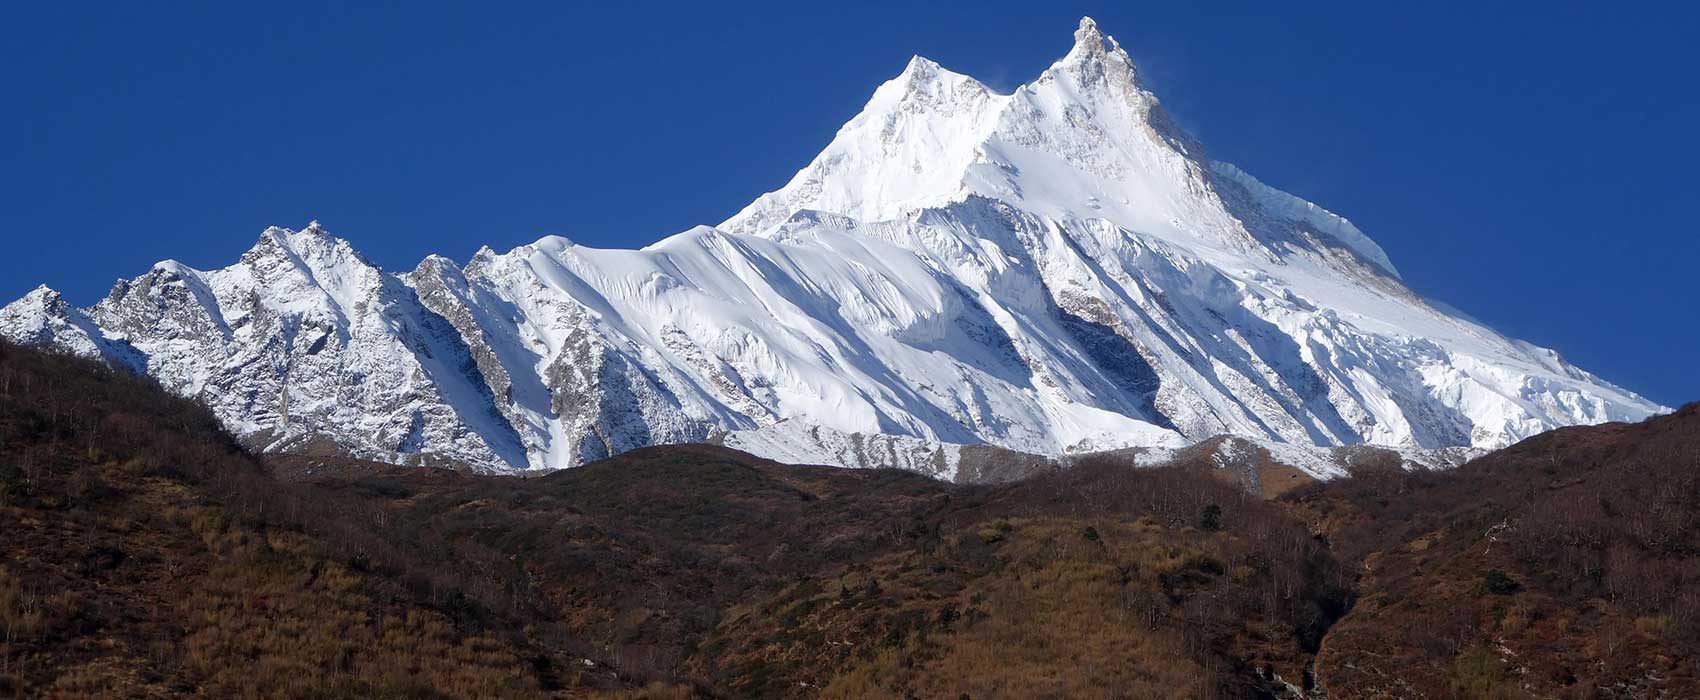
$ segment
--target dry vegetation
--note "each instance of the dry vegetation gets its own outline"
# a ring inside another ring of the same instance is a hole
[[[0,542],[0,692],[21,697],[87,698],[204,696],[221,698],[438,697],[521,697],[538,694],[538,678],[524,644],[468,629],[450,610],[428,604],[391,579],[350,568],[344,547],[327,545],[338,530],[359,525],[327,514],[353,513],[341,499],[320,502],[300,488],[278,483],[219,430],[209,415],[190,402],[167,397],[148,381],[83,361],[0,346],[0,529],[7,534]]]
[[[0,345],[0,634],[0,696],[69,698],[152,697],[281,698],[1292,698],[1321,682],[1329,698],[1692,697],[1697,686],[1696,458],[1700,408],[1645,424],[1554,432],[1449,474],[1405,474],[1367,466],[1358,477],[1257,498],[1235,476],[1189,467],[1136,470],[1111,457],[999,486],[950,486],[907,473],[779,466],[711,445],[655,448],[540,478],[491,478],[315,457],[260,462],[233,443],[203,410],[140,379],[87,362]]]
[[[1289,494],[1293,507],[1329,537],[1335,555],[1361,572],[1357,605],[1329,634],[1316,667],[1326,687],[1351,689],[1350,697],[1577,698],[1700,698],[1700,404],[1692,404],[1671,415],[1636,424],[1563,429],[1542,435],[1445,473],[1406,473],[1380,468]]]

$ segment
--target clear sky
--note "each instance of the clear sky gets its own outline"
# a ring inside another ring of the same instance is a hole
[[[10,300],[45,281],[79,304],[94,303],[113,282],[168,257],[205,269],[230,264],[270,224],[297,228],[316,218],[388,269],[408,269],[432,251],[464,261],[482,243],[503,250],[553,232],[595,246],[637,247],[700,223],[715,224],[802,167],[885,80],[918,53],[1007,91],[1067,52],[1078,17],[1089,13],[1129,50],[1167,106],[1212,152],[1273,184],[1348,216],[1382,245],[1413,287],[1515,336],[1556,349],[1580,366],[1668,405],[1700,399],[1700,177],[1700,12],[1690,3],[1039,2],[815,3],[325,3],[285,3],[12,3],[0,13],[0,193],[0,297]]]

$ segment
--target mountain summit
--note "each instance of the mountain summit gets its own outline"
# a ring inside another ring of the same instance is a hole
[[[714,440],[794,461],[898,465],[949,476],[964,444],[982,443],[1046,454],[1136,446],[1176,446],[1222,433],[1300,445],[1501,446],[1561,425],[1640,419],[1665,409],[1563,362],[1555,353],[1509,338],[1413,294],[1381,248],[1345,219],[1205,156],[1202,146],[1174,124],[1118,43],[1084,18],[1069,52],[1034,80],[1006,95],[919,56],[883,86],[815,159],[779,190],[763,195],[717,227],[699,227],[638,250],[595,250],[555,236],[500,254],[484,248],[464,268],[435,255],[405,274],[380,270],[315,223],[301,232],[272,228],[232,266],[208,272],[165,261],[82,310],[43,288],[0,311],[0,336],[106,358],[152,375],[174,391],[204,400],[232,430],[267,450],[336,449],[390,461],[466,463],[487,470],[567,467],[650,444]]]

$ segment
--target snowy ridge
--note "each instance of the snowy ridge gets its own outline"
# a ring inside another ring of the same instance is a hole
[[[568,467],[642,446],[714,439],[783,461],[910,468],[948,477],[960,467],[960,445],[984,444],[1045,456],[1137,447],[1172,449],[1225,433],[1274,449],[1366,443],[1406,448],[1497,447],[1561,425],[1639,419],[1666,409],[1413,294],[1380,247],[1345,219],[1206,157],[1202,146],[1175,126],[1118,43],[1086,19],[1066,57],[1008,95],[919,57],[883,86],[809,166],[717,227],[697,227],[638,250],[591,249],[555,235],[501,254],[484,248],[463,266],[434,255],[402,275],[379,269],[315,222],[301,231],[270,228],[235,265],[206,272],[167,260],[82,310],[43,287],[0,311],[0,334],[19,342],[53,345],[148,372],[173,390],[203,399],[237,434],[271,451],[334,448],[374,460],[460,463],[491,471]]]
[[[1208,448],[1211,460],[1217,468],[1232,469],[1253,466],[1264,460],[1272,463],[1296,468],[1312,478],[1322,480],[1346,475],[1359,461],[1385,456],[1395,460],[1398,465],[1409,470],[1441,470],[1454,468],[1486,453],[1487,449],[1464,446],[1429,448],[1360,445],[1332,447],[1275,442],[1270,440],[1229,436],[1219,436],[1182,449],[1160,448],[1141,449],[1132,457],[1138,466],[1159,466],[1186,459],[1202,448]]]
[[[946,481],[956,480],[962,460],[963,445],[935,442],[909,436],[849,433],[796,421],[783,421],[761,429],[738,431],[723,436],[720,441],[722,445],[784,463],[836,466],[850,468],[899,468],[922,473]]]

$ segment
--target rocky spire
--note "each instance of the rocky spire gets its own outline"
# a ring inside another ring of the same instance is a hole
[[[1128,93],[1142,91],[1135,76],[1135,70],[1131,59],[1114,38],[1103,33],[1091,17],[1083,17],[1074,35],[1075,44],[1070,51],[1057,65],[1072,74],[1082,86],[1107,85],[1118,88]]]
[[[1102,54],[1108,51],[1119,50],[1119,46],[1110,38],[1103,34],[1095,21],[1090,16],[1082,17],[1074,35],[1075,43],[1074,50],[1070,53]]]

